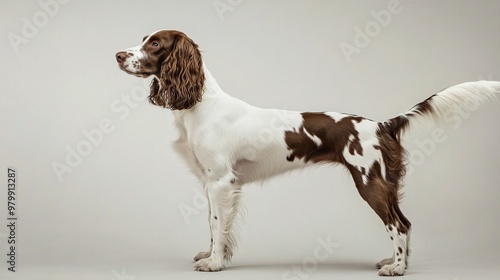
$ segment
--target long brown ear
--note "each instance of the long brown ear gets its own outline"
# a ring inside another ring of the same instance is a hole
[[[176,34],[174,40],[171,52],[162,64],[159,82],[154,78],[151,84],[151,92],[149,99],[153,104],[174,110],[188,109],[194,106],[197,102],[201,101],[204,79],[205,81],[202,63],[202,57],[197,45],[193,41],[183,34]]]
[[[162,107],[166,107],[167,97],[168,96],[163,97],[160,91],[160,85],[158,80],[156,77],[152,79],[150,86],[150,92],[149,99],[152,104],[157,105]]]

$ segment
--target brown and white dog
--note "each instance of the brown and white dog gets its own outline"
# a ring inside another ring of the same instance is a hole
[[[329,163],[342,165],[349,170],[359,193],[382,220],[393,244],[393,256],[376,264],[380,275],[403,275],[407,266],[409,239],[411,225],[398,206],[402,178],[405,173],[405,150],[401,143],[401,137],[405,129],[419,124],[431,124],[458,110],[463,106],[495,99],[500,87],[500,82],[481,81],[464,83],[445,89],[411,108],[408,112],[383,122],[374,121],[355,115],[330,112],[294,112],[282,110],[257,108],[230,96],[222,90],[205,65],[197,45],[181,31],[163,30],[144,37],[141,45],[116,53],[116,59],[120,68],[127,73],[143,78],[153,76],[149,98],[152,104],[171,109],[180,135],[175,145],[176,150],[185,158],[194,173],[202,183],[209,202],[209,219],[211,238],[210,249],[195,256],[195,269],[202,271],[219,271],[232,256],[236,243],[234,228],[234,220],[238,213],[242,186],[250,182],[260,181],[285,172],[317,164]]]

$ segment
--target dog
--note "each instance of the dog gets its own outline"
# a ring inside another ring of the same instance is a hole
[[[380,276],[403,276],[407,267],[411,223],[403,214],[399,206],[401,185],[405,170],[405,150],[401,143],[402,134],[409,128],[422,124],[433,124],[467,104],[477,104],[495,99],[500,87],[500,82],[484,81],[464,83],[450,87],[431,96],[408,111],[384,122],[379,122],[355,115],[331,112],[298,112],[254,107],[225,93],[218,84],[205,65],[197,44],[182,32],[173,30],[160,30],[144,37],[141,45],[116,53],[116,59],[122,71],[141,78],[153,77],[150,87],[149,100],[152,104],[172,110],[180,137],[174,144],[175,150],[181,154],[202,184],[209,203],[209,219],[211,238],[209,250],[201,252],[195,256],[195,269],[201,271],[220,271],[232,257],[237,242],[234,230],[234,222],[240,207],[242,186],[246,184],[266,179],[285,172],[309,166],[328,163],[345,166],[352,176],[356,187],[361,196],[382,220],[393,244],[393,256],[376,263]]]

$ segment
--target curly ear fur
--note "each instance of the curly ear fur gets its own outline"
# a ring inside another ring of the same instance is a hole
[[[197,45],[193,41],[183,34],[175,35],[173,46],[171,51],[162,64],[159,80],[155,78],[151,84],[151,91],[149,99],[152,104],[175,110],[189,109],[201,100],[204,81],[205,80],[202,64],[202,57]]]

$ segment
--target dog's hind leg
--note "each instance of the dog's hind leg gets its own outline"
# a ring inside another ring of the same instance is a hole
[[[361,196],[370,206],[382,220],[393,243],[393,257],[383,260],[376,265],[379,269],[379,275],[388,276],[394,276],[403,275],[405,272],[408,253],[408,241],[411,224],[402,213],[398,205],[398,185],[387,182],[380,174],[380,165],[375,164],[367,176],[363,177],[355,167],[348,167],[352,174],[357,188]]]
[[[409,249],[409,237],[411,224],[409,222],[400,211],[398,205],[393,206],[396,208],[391,214],[395,217],[390,222],[386,223],[386,229],[393,243],[393,250],[394,248],[393,259],[394,261],[391,263],[386,263],[381,266],[379,271],[379,275],[384,276],[392,276],[403,275],[407,266],[408,255]],[[382,264],[378,263],[377,265]]]

